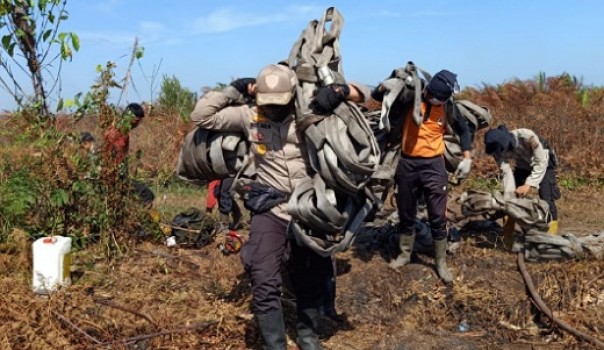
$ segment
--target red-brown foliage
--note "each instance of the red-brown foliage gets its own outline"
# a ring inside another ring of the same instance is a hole
[[[604,154],[601,149],[604,145],[604,90],[600,88],[585,88],[574,78],[566,74],[542,80],[537,79],[529,81],[513,80],[497,86],[486,85],[479,89],[466,89],[461,96],[489,108],[494,116],[493,127],[504,123],[509,129],[520,128],[530,128],[548,141],[555,149],[561,159],[561,171],[575,175],[601,178],[604,174]],[[482,132],[477,137],[476,147],[479,151],[478,156],[482,154]]]

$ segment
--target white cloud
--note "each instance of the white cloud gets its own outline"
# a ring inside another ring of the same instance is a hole
[[[249,27],[275,23],[297,21],[307,21],[313,18],[318,18],[321,14],[323,9],[315,6],[297,5],[285,7],[281,12],[251,13],[244,10],[229,8],[218,9],[205,16],[197,18],[184,25],[184,29],[178,30],[157,21],[140,21],[137,25],[137,29],[131,32],[117,31],[92,31],[79,33],[83,40],[104,45],[130,45],[134,42],[134,38],[138,37],[141,45],[159,44],[163,46],[169,46],[178,45],[186,41],[186,37],[202,34],[220,33]],[[116,4],[121,0],[109,0],[105,4]]]
[[[82,42],[89,43],[96,43],[112,45],[118,45],[131,44],[134,42],[134,38],[137,36],[135,33],[117,32],[104,32],[98,31],[90,32],[82,31],[78,33]]]
[[[122,1],[123,0],[104,0],[106,1],[99,2],[95,4],[96,9],[100,12],[106,14],[113,14],[115,8],[119,6]]]
[[[254,13],[244,12],[238,9],[228,8],[217,9],[208,15],[194,19],[188,30],[190,34],[201,34],[225,32],[241,28],[288,21],[294,21],[307,18],[310,13],[320,14],[318,7],[310,6],[293,5],[286,8],[282,12]]]
[[[404,15],[411,17],[443,17],[452,16],[467,15],[468,13],[469,12],[451,11],[420,11],[416,12],[412,12]]]
[[[143,21],[139,23],[139,27],[142,33],[155,34],[165,31],[165,25],[161,23],[152,21]]]
[[[132,45],[132,44],[137,36],[142,45],[166,40],[167,32],[166,26],[159,22],[147,21],[138,22],[138,29],[136,32],[114,31],[88,31],[78,32],[83,41],[108,45]]]

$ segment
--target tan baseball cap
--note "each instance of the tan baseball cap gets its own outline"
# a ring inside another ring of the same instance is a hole
[[[259,74],[256,81],[256,105],[285,105],[289,103],[293,96],[295,88],[297,84],[297,79],[294,71],[283,65],[278,65],[272,64],[263,68]]]

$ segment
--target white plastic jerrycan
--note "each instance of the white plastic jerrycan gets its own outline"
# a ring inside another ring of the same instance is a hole
[[[61,286],[66,286],[71,284],[70,272],[71,264],[71,246],[72,240],[70,237],[56,236],[50,237],[43,237],[36,240],[33,244],[33,291],[38,294],[48,294]]]

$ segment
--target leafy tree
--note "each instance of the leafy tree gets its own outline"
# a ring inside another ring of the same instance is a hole
[[[64,9],[68,0],[0,0],[0,32],[1,38],[0,63],[1,70],[5,75],[0,75],[0,84],[14,99],[20,107],[24,108],[33,104],[37,111],[39,120],[45,120],[49,117],[48,97],[60,83],[59,76],[63,61],[70,60],[74,51],[78,51],[80,46],[79,38],[75,32],[60,32],[59,28],[62,22],[68,19],[68,12]],[[27,98],[28,94],[16,76],[20,74],[26,74],[31,81],[34,93],[32,101]],[[45,75],[50,75],[47,80]],[[48,79],[50,86],[46,84]]]
[[[182,119],[188,119],[194,107],[196,98],[195,94],[188,89],[182,86],[179,80],[175,76],[169,77],[164,75],[158,100],[159,104],[163,107],[173,111],[178,112]]]

